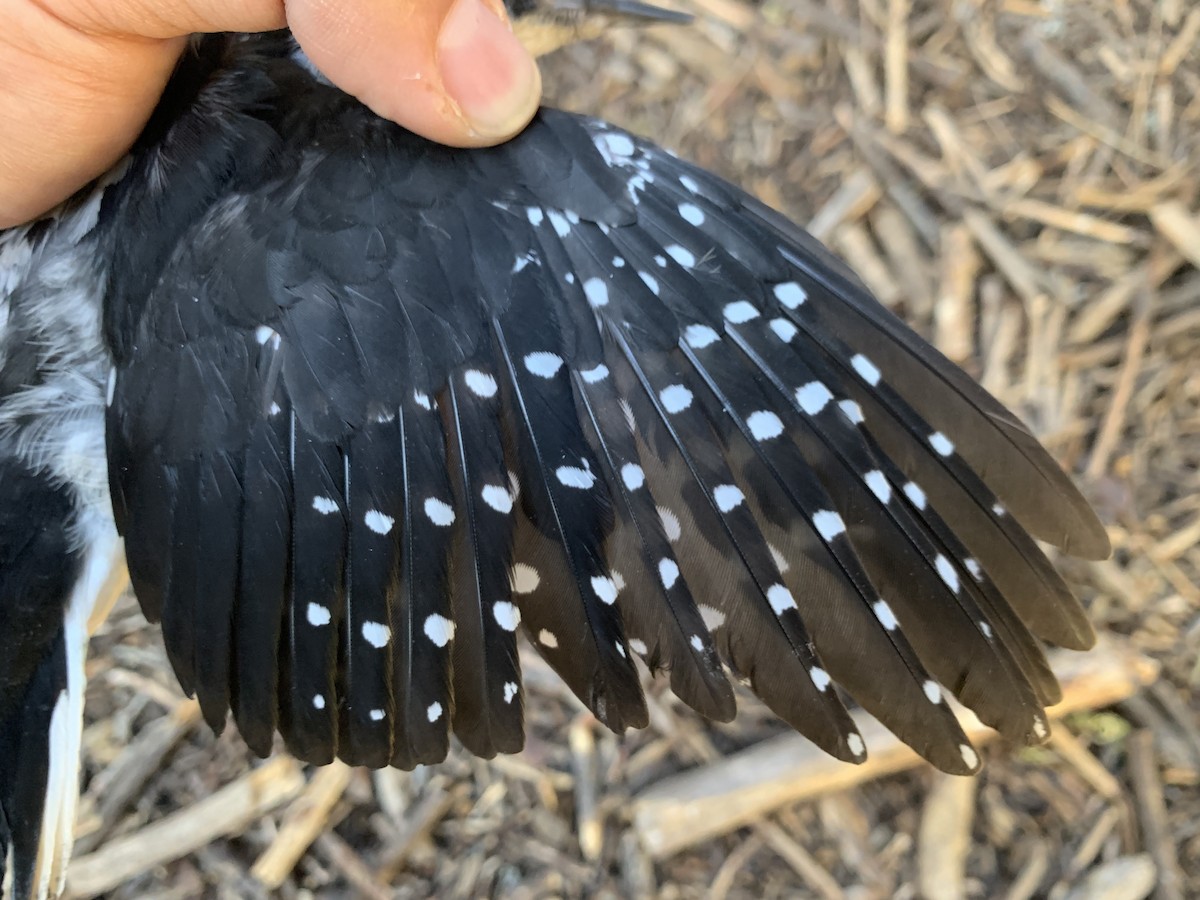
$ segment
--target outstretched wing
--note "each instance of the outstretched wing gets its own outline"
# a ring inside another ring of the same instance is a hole
[[[634,656],[669,673],[674,692],[705,716],[728,720],[735,710],[726,665],[788,722],[836,757],[861,761],[866,751],[842,702],[848,694],[939,768],[969,773],[979,762],[944,700],[946,688],[1007,736],[1024,742],[1046,735],[1043,707],[1059,697],[1038,639],[1083,649],[1093,638],[1082,610],[1036,545],[1035,537],[1087,558],[1107,554],[1107,536],[1085,501],[1020,421],[880,306],[844,267],[801,230],[724,182],[606,124],[547,109],[511,144],[467,153],[437,148],[375,118],[331,89],[307,82],[287,97],[291,116],[256,113],[253,147],[239,147],[232,128],[212,140],[192,173],[166,153],[137,162],[113,215],[158,216],[169,202],[193,204],[189,228],[156,252],[149,273],[130,250],[114,266],[108,314],[118,366],[108,421],[113,496],[136,591],[149,617],[160,619],[175,671],[218,729],[230,708],[252,748],[266,754],[276,728],[303,759],[408,766],[443,758],[451,726],[469,750],[485,756],[522,746],[522,696],[516,632],[521,629],[595,715],[616,730],[647,723]],[[209,180],[172,201],[173,183]]]

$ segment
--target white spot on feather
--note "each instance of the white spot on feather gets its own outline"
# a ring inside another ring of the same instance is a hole
[[[413,393],[413,398],[416,403],[427,411],[431,411],[433,407],[430,397],[425,393],[415,389]]]
[[[456,628],[455,623],[445,617],[438,614],[432,614],[426,618],[423,628],[425,634],[433,644],[439,647],[445,647],[453,639]]]
[[[697,183],[689,175],[681,175],[678,179],[679,183],[686,189],[695,194],[700,192],[700,189]]]
[[[786,343],[790,343],[798,332],[798,328],[791,322],[782,318],[776,318],[771,320],[769,326],[779,339]]]
[[[631,491],[640,489],[644,485],[645,481],[644,471],[641,466],[634,463],[627,463],[622,466],[621,471],[622,479],[626,488]]]
[[[503,688],[504,694],[504,702],[507,704],[511,704],[513,700],[517,695],[519,691],[518,684],[511,682],[505,683]]]
[[[306,608],[306,618],[309,624],[315,627],[323,626],[329,624],[331,620],[331,611],[326,607],[311,601]]]
[[[614,132],[605,132],[594,137],[594,143],[609,164],[627,164],[635,151],[635,145],[631,138],[625,134]]]
[[[809,415],[815,415],[821,412],[829,402],[833,401],[833,395],[825,384],[819,381],[812,381],[795,390],[795,399],[802,410]]]
[[[377,722],[382,721],[385,717],[385,710],[377,708],[369,711],[369,716],[372,721]]]
[[[514,604],[508,601],[498,601],[493,604],[493,616],[502,629],[514,633],[521,620],[520,612]]]
[[[585,382],[589,384],[594,384],[604,380],[609,374],[609,370],[605,365],[601,364],[593,368],[581,371],[581,374]]]
[[[315,709],[322,710],[326,708],[326,698],[321,694],[315,694],[312,700],[312,704]]]
[[[872,470],[864,475],[864,480],[872,492],[882,504],[886,505],[890,503],[892,496],[892,491],[890,483],[884,474],[879,470]]]
[[[980,761],[977,753],[969,744],[962,744],[959,749],[962,758],[964,762],[969,768],[974,769],[978,768]]]
[[[1006,509],[1003,505],[999,503],[995,503],[992,507],[993,514],[997,517],[1003,517],[1006,513]]]
[[[728,484],[726,485],[720,485],[714,489],[713,494],[714,500],[722,513],[728,513],[742,503],[745,498],[743,493],[736,485]]]
[[[938,554],[935,560],[935,566],[938,574],[945,583],[951,590],[955,594],[959,593],[961,585],[958,572],[948,558],[942,554]]]
[[[428,722],[433,723],[439,720],[443,713],[443,708],[440,702],[432,702],[427,708],[426,713]]]
[[[689,643],[696,652],[702,652],[704,648],[703,642],[699,635],[693,635],[690,639]]]
[[[943,457],[949,457],[954,451],[954,445],[944,434],[939,431],[930,435],[929,440],[931,446],[937,453]]]
[[[827,671],[822,668],[813,666],[809,671],[810,677],[814,685],[819,691],[823,692],[827,691],[832,683],[831,677]]]
[[[660,288],[658,280],[652,275],[643,271],[639,271],[638,274],[640,278],[655,296],[659,296],[660,292]]]
[[[768,542],[768,549],[777,568],[781,575],[786,573],[791,566],[781,552],[773,545]]]
[[[545,216],[544,210],[539,207],[528,207],[526,211],[528,220],[534,227],[540,226],[544,220]]]
[[[394,525],[394,518],[385,514],[378,510],[369,510],[364,516],[364,523],[373,532],[380,535],[387,535],[391,530]]]
[[[668,540],[673,543],[679,540],[682,534],[680,521],[677,515],[671,510],[662,506],[656,506],[664,532]]]
[[[255,330],[255,336],[256,342],[260,345],[265,345],[269,340],[278,343],[280,336],[276,330],[266,325],[260,325]]]
[[[981,633],[989,640],[991,640],[993,636],[993,631],[989,623],[985,621],[978,622],[978,627]]]
[[[668,558],[664,558],[659,561],[658,568],[661,580],[665,589],[671,589],[677,581],[679,576],[679,569],[677,563],[673,560]]]
[[[940,686],[932,680],[926,680],[922,686],[923,692],[930,703],[935,704],[941,703],[943,698],[943,694]]]
[[[752,413],[746,421],[752,435],[756,440],[761,441],[775,438],[783,433],[783,423],[775,413],[764,410]]]
[[[590,468],[585,468],[566,466],[560,466],[555,473],[557,478],[563,486],[579,489],[590,489],[594,486],[596,479]]]
[[[703,349],[720,340],[718,333],[711,327],[701,324],[691,324],[685,329],[684,336],[688,345],[694,349]]]
[[[609,303],[609,296],[608,287],[605,281],[598,277],[592,277],[583,282],[582,286],[587,300],[592,308],[599,308],[605,306]]]
[[[869,358],[862,354],[857,354],[851,358],[851,363],[856,372],[869,384],[873,386],[877,386],[881,379],[881,372],[872,362]]]
[[[829,541],[845,532],[845,524],[842,518],[836,511],[828,510],[822,510],[812,514],[813,525],[824,540]]]
[[[488,484],[481,489],[481,496],[484,502],[492,509],[503,514],[509,514],[513,507],[513,498],[507,489],[503,486]]]
[[[687,268],[691,268],[695,266],[696,260],[694,254],[689,250],[679,245],[672,245],[666,248],[666,252],[679,264]]]
[[[704,213],[699,207],[694,204],[688,203],[681,203],[678,207],[678,211],[681,217],[690,224],[698,227],[704,224],[706,218]]]
[[[807,300],[807,292],[797,282],[787,282],[776,285],[773,290],[775,297],[786,307],[793,310],[797,308]]]
[[[898,620],[890,606],[885,600],[881,599],[876,601],[872,608],[876,617],[886,630],[891,631],[895,630],[898,626]]]
[[[430,497],[424,501],[424,510],[428,518],[436,525],[446,527],[454,523],[456,516],[451,506],[438,498]]]
[[[571,226],[567,219],[560,213],[551,209],[547,214],[551,224],[559,237],[563,238],[569,235],[571,231]]]
[[[904,485],[904,492],[912,504],[919,510],[925,510],[927,505],[927,496],[921,487],[914,482],[910,481]]]
[[[618,594],[618,587],[616,583],[611,577],[605,576],[595,576],[591,578],[591,586],[597,597],[600,601],[607,605],[612,605],[616,601]]]
[[[644,641],[636,638],[630,638],[628,641],[629,647],[642,656],[648,655],[648,648]]]
[[[327,496],[318,495],[313,498],[312,504],[312,508],[323,515],[329,515],[339,511],[339,506],[335,500]]]
[[[546,629],[540,629],[538,636],[538,641],[547,648],[554,649],[558,647],[558,641],[556,635],[552,632]]]
[[[706,626],[711,632],[721,627],[725,623],[726,617],[724,613],[714,607],[704,604],[699,604],[698,610]]]
[[[971,557],[964,559],[964,565],[973,578],[978,582],[983,582],[983,571],[977,560]]]
[[[723,312],[724,317],[729,321],[735,324],[743,324],[756,318],[760,315],[759,310],[746,300],[740,300],[728,304],[724,307]]]
[[[521,594],[528,594],[537,589],[540,583],[540,576],[538,571],[534,566],[524,563],[515,563],[510,572],[510,584],[514,593]]]
[[[464,374],[464,382],[470,391],[481,398],[492,398],[497,392],[498,388],[495,379],[489,374],[476,369],[469,369]]]
[[[391,630],[388,626],[377,622],[367,621],[362,624],[362,636],[370,645],[378,649],[385,647],[389,641],[391,636]]]
[[[625,648],[621,642],[617,641],[614,645],[616,650],[622,658],[627,658],[627,653]]]
[[[106,406],[111,407],[115,394],[115,390],[117,378],[117,371],[115,367],[110,369],[107,377],[106,388]],[[0,326],[5,325],[1,321]]]
[[[636,421],[632,407],[625,398],[620,398],[619,404],[628,429],[632,432],[636,431]]]
[[[847,747],[856,758],[860,758],[864,756],[866,750],[864,741],[860,734],[854,732],[847,736]]]
[[[852,424],[859,425],[863,423],[865,419],[860,405],[855,401],[847,399],[840,402],[839,407]]]
[[[776,615],[780,615],[787,610],[796,608],[796,603],[792,594],[783,584],[775,584],[768,588],[767,593],[767,598],[772,608]]]
[[[682,384],[674,384],[663,389],[660,393],[660,399],[667,412],[674,414],[684,411],[691,405],[693,398],[692,392]]]
[[[557,373],[564,363],[563,358],[553,352],[537,351],[526,355],[524,359],[525,366],[530,373],[545,379],[550,379]]]

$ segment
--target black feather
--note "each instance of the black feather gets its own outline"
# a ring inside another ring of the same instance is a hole
[[[339,632],[345,612],[345,559],[348,536],[345,491],[345,455],[339,448],[320,442],[305,431],[297,415],[290,419],[288,452],[293,490],[291,572],[281,651],[280,729],[292,754],[318,765],[331,762],[337,751],[337,696],[335,687]]]
[[[346,592],[341,630],[338,694],[340,721],[339,755],[346,763],[377,768],[387,765],[392,757],[392,721],[391,682],[394,626],[391,614],[398,598],[400,544],[396,524],[403,521],[403,481],[396,477],[395,461],[403,452],[395,411],[379,410],[372,415],[372,421],[352,435],[346,454],[347,483],[343,486],[349,521],[348,548],[346,559]]]
[[[401,535],[401,584],[393,617],[395,640],[393,677],[394,721],[392,764],[409,770],[418,764],[441,761],[447,752],[451,703],[450,664],[452,627],[449,576],[449,559],[452,546],[453,497],[446,470],[446,445],[439,418],[428,395],[412,391],[398,409],[397,422],[401,441],[400,454],[404,523]]]
[[[513,601],[510,579],[512,560],[512,496],[501,429],[499,387],[492,366],[464,369],[450,380],[444,403],[444,423],[448,434],[455,534],[452,559],[453,695],[453,723],[456,735],[471,752],[489,758],[500,752],[518,752],[523,745],[523,702],[515,637],[521,613]]]
[[[291,415],[288,410],[269,411],[254,429],[244,453],[244,489],[240,535],[238,598],[234,614],[234,655],[231,706],[241,734],[253,751],[264,757],[270,753],[278,721],[280,645],[286,602],[290,595],[293,497],[289,456]]]

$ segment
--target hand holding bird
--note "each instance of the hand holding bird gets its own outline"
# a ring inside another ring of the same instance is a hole
[[[47,210],[108,169],[127,152],[151,114],[192,32],[268,31],[288,26],[317,69],[379,114],[439,143],[463,147],[488,145],[507,139],[527,124],[540,100],[541,84],[536,64],[513,34],[502,0],[358,0],[354,2],[259,0],[122,0],[116,3],[87,0],[18,0],[0,6],[0,118],[7,124],[0,142],[0,228],[15,226]]]

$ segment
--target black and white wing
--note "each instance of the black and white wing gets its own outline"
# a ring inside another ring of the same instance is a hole
[[[547,109],[510,145],[471,153],[437,148],[375,117],[333,90],[290,75],[287,112],[259,103],[226,129],[177,125],[138,160],[108,215],[188,226],[148,238],[153,247],[117,249],[107,315],[117,366],[108,420],[112,491],[135,588],[147,615],[160,620],[174,669],[217,729],[232,714],[252,748],[266,754],[276,729],[303,759],[408,766],[442,759],[451,729],[477,755],[516,751],[522,744],[522,693],[516,632],[525,634],[599,719],[618,730],[648,721],[634,657],[668,672],[674,692],[703,715],[726,720],[735,713],[727,666],[786,721],[836,757],[861,761],[866,751],[843,702],[850,696],[938,767],[965,774],[979,762],[944,699],[948,690],[1014,741],[1045,737],[1044,707],[1060,696],[1039,641],[1085,649],[1093,638],[1083,612],[1034,539],[1089,558],[1108,554],[1107,534],[1071,482],[1020,422],[871,298],[859,281],[804,232],[733,187],[614,127]],[[201,153],[171,154],[180,140],[200,142]]]

